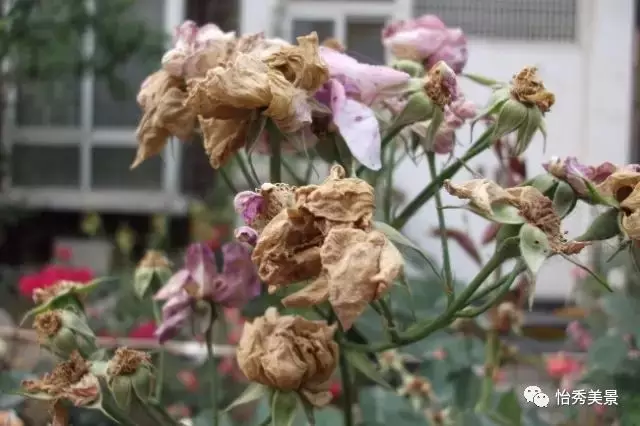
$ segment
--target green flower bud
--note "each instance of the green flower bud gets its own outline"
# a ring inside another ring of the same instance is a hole
[[[417,78],[424,76],[424,66],[420,63],[411,60],[404,59],[395,61],[391,65],[391,67],[397,70],[402,71],[408,74],[412,77]]]
[[[97,350],[95,342],[95,336],[84,320],[83,318],[68,310],[55,310],[42,313],[36,316],[33,324],[38,336],[40,343],[56,355],[62,358],[68,358],[73,352],[78,351],[83,357],[87,358]]]
[[[134,290],[137,296],[142,299],[158,291],[168,280],[171,276],[170,262],[161,252],[153,250],[149,250],[142,259],[135,270],[134,279]]]
[[[392,128],[403,128],[414,123],[428,120],[432,117],[435,107],[433,101],[429,98],[424,90],[417,90],[410,95],[405,106],[398,116],[395,119],[392,125]]]
[[[123,410],[128,411],[133,407],[139,405],[138,402],[147,403],[152,395],[155,378],[150,356],[146,353],[126,348],[118,348],[107,366],[107,382],[116,402]]]

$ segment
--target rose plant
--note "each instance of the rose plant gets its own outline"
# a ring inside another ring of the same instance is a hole
[[[419,425],[493,425],[546,424],[535,413],[521,406],[514,390],[500,386],[503,365],[518,358],[518,351],[501,338],[520,327],[524,309],[531,305],[537,271],[548,258],[556,255],[589,270],[572,257],[595,242],[617,235],[630,242],[638,234],[637,171],[632,167],[609,165],[584,169],[573,159],[548,163],[546,173],[527,179],[522,157],[538,135],[546,138],[545,118],[556,100],[532,66],[517,71],[508,83],[462,73],[468,54],[463,31],[446,27],[436,16],[424,16],[414,21],[389,24],[381,38],[396,59],[388,66],[372,66],[350,57],[334,40],[323,44],[313,32],[292,43],[258,34],[237,35],[223,32],[211,24],[200,28],[188,21],[177,30],[175,47],[164,55],[160,69],[144,80],[137,98],[143,113],[137,132],[139,146],[132,168],[161,152],[172,136],[184,142],[201,140],[212,167],[220,172],[235,193],[234,206],[242,225],[235,230],[236,241],[214,246],[202,243],[191,244],[177,269],[159,252],[149,252],[136,268],[133,287],[141,300],[153,301],[157,309],[155,337],[167,343],[186,328],[205,335],[208,356],[209,410],[195,420],[217,426],[230,421],[229,412],[257,402],[258,424],[382,424],[391,421]],[[121,347],[112,354],[97,347],[77,290],[56,294],[34,309],[36,327],[43,345],[63,359],[52,373],[23,384],[24,395],[50,401],[56,421],[64,419],[66,403],[96,409],[122,424],[177,424],[161,403],[163,363],[154,366],[148,354]],[[219,360],[212,347],[220,321],[230,309],[242,309],[247,320],[237,341],[237,367],[250,383],[234,402],[221,394]],[[492,256],[481,258],[475,244],[459,230],[448,228],[442,190],[466,202],[463,208],[489,222],[483,244],[496,242]],[[442,268],[435,268],[429,255],[401,232],[405,224],[433,198],[442,250]],[[415,198],[400,206],[392,190],[398,155],[425,156],[430,179]],[[562,224],[579,202],[610,209],[581,236],[567,239]],[[496,179],[480,177],[463,182],[455,176],[472,159],[493,149],[502,165]],[[469,283],[454,282],[449,244],[456,241],[482,266]],[[480,111],[464,95],[457,81],[465,77],[489,86],[493,94]],[[462,154],[454,155],[456,131],[466,122],[485,130]],[[320,182],[312,181],[312,172],[298,177],[294,164],[320,169],[323,161],[327,170]],[[268,157],[269,181],[259,181],[252,155]],[[239,191],[228,167],[235,164],[248,189]],[[448,165],[440,166],[439,154],[450,154]],[[588,271],[607,291],[607,281]],[[327,409],[338,400],[343,410]]]

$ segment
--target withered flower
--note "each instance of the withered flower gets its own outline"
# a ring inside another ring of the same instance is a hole
[[[384,295],[391,286],[394,279],[402,272],[404,264],[402,256],[395,246],[379,231],[366,232],[360,229],[338,227],[330,230],[320,251],[322,273],[313,283],[281,300],[284,306],[297,306],[306,307],[313,306],[328,300],[331,304],[337,317],[344,329],[349,329],[357,318],[362,314],[368,304]]]
[[[450,104],[460,96],[457,84],[457,78],[455,73],[444,61],[440,61],[429,70],[425,78],[424,89],[428,97],[432,100],[434,104],[442,108]]]
[[[537,68],[528,66],[524,68],[519,72],[513,76],[511,88],[511,95],[518,101],[524,104],[535,105],[543,113],[547,112],[555,102],[555,95],[547,90],[541,78],[539,77]]]
[[[269,307],[263,316],[245,324],[237,349],[237,359],[240,368],[249,380],[260,383],[271,388],[284,391],[296,391],[310,403],[316,407],[323,407],[331,402],[332,397],[329,391],[330,379],[337,366],[339,346],[334,340],[335,326],[330,326],[324,321],[311,321],[298,316],[280,316],[275,308]]]
[[[263,230],[265,226],[283,210],[290,207],[293,207],[295,199],[295,187],[281,183],[264,183],[257,191],[243,191],[238,193],[234,199],[234,206],[235,210],[242,218],[245,224],[259,233]]]
[[[168,259],[162,252],[155,250],[149,250],[140,261],[135,270],[133,287],[135,292],[138,297],[143,298],[147,296],[152,291],[157,291],[159,287],[166,283],[169,279],[171,275],[171,265]]]
[[[55,367],[51,373],[46,373],[42,378],[33,380],[26,380],[22,382],[22,386],[27,394],[39,394],[43,397],[50,400],[54,406],[61,400],[65,399],[69,401],[74,405],[80,407],[86,407],[96,402],[100,397],[100,386],[97,377],[90,372],[90,363],[85,360],[77,351],[72,353],[67,361],[62,362]]]
[[[494,217],[495,210],[499,206],[513,206],[523,221],[536,227],[542,231],[548,239],[552,251],[557,254],[578,254],[588,243],[584,242],[568,241],[565,237],[561,227],[561,219],[553,208],[553,201],[531,186],[515,187],[504,189],[494,182],[487,179],[475,179],[459,184],[455,184],[448,180],[444,181],[444,188],[452,195],[459,198],[470,200],[471,204],[484,215],[490,218]]]
[[[183,141],[189,141],[194,131],[196,115],[192,110],[183,106],[188,94],[184,91],[184,82],[180,79],[172,76],[164,70],[160,70],[148,77],[143,83],[137,98],[140,106],[143,110],[143,116],[136,131],[138,143],[138,150],[131,168],[137,167],[145,160],[162,152],[170,136],[174,136]]]
[[[37,304],[45,304],[58,297],[73,293],[78,297],[78,301],[82,303],[83,295],[75,291],[81,289],[88,284],[84,283],[66,280],[62,280],[49,287],[34,289],[32,297],[34,302]]]
[[[95,341],[95,337],[92,331],[84,321],[76,314],[68,310],[56,310],[40,313],[35,317],[33,325],[37,333],[40,344],[47,346],[52,352],[61,357],[65,357],[76,351],[87,356],[96,351]]]
[[[640,171],[630,167],[625,169],[621,169],[613,173],[602,182],[597,188],[598,192],[605,196],[611,197],[617,201],[621,210],[624,213],[621,220],[621,227],[630,239],[636,240],[640,239]]]
[[[256,110],[270,119],[285,133],[292,133],[311,123],[311,109],[308,99],[328,78],[328,71],[318,52],[318,40],[315,32],[310,35],[298,38],[298,46],[286,45],[276,45],[266,51],[254,49],[246,53],[236,52],[234,59],[224,66],[219,66],[208,71],[205,78],[195,82],[191,86],[185,104],[200,117],[204,142],[212,167],[217,168],[232,154],[243,146],[246,130],[250,121],[254,119]]]
[[[114,355],[107,365],[107,383],[117,402],[121,408],[128,409],[133,400],[132,396],[134,395],[142,401],[147,401],[152,393],[155,378],[151,361],[151,357],[146,353],[122,347],[117,349]]]

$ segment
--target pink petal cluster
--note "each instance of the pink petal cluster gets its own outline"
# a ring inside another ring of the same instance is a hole
[[[362,63],[345,54],[324,46],[320,50],[320,55],[329,67],[330,79],[316,94],[316,99],[322,104],[330,109],[333,123],[345,141],[355,159],[371,170],[378,170],[382,167],[381,160],[381,140],[379,124],[375,113],[371,106],[384,98],[396,96],[404,90],[410,79],[409,74],[384,66],[378,66]]]
[[[585,179],[595,184],[601,183],[609,176],[619,168],[610,162],[604,162],[597,166],[590,166],[580,163],[576,157],[569,156],[563,159],[556,157],[552,158],[550,162],[543,164],[543,168],[555,177],[568,183],[580,197],[584,197],[588,195],[587,187],[584,181]],[[633,165],[624,167],[630,170],[640,169],[640,166]]]
[[[447,27],[436,15],[424,15],[418,18],[411,20],[393,22],[383,29],[382,38],[383,43],[397,59],[407,59],[422,62],[427,70],[440,61],[446,62],[457,74],[461,73],[468,60],[467,38],[461,29]]]
[[[188,78],[192,77],[190,70],[192,70],[191,63],[199,52],[208,48],[219,46],[224,49],[226,42],[235,39],[235,32],[224,33],[216,24],[206,24],[200,28],[194,21],[185,21],[176,30],[174,36],[174,47],[165,53],[162,59],[162,63],[163,69],[175,77],[184,78]]]

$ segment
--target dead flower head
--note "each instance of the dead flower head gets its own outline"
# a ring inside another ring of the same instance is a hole
[[[48,338],[54,337],[59,331],[62,328],[63,324],[62,318],[59,312],[55,311],[50,311],[39,314],[35,317],[33,325],[38,335],[39,340],[45,340]]]
[[[84,287],[87,284],[66,280],[57,281],[53,286],[43,288],[35,289],[32,296],[34,303],[39,304],[43,304],[47,303],[53,299],[66,293],[70,293],[77,289]],[[81,297],[79,301],[83,301]],[[78,293],[75,294],[79,297]]]
[[[135,168],[145,160],[162,152],[170,136],[174,136],[183,141],[188,141],[192,137],[195,125],[196,114],[184,105],[187,95],[184,89],[184,81],[171,75],[164,70],[160,70],[148,77],[142,84],[137,99],[140,106],[144,111],[136,132],[138,147],[137,153],[131,168]]]
[[[269,118],[285,133],[294,132],[311,123],[311,107],[307,100],[328,78],[328,69],[318,54],[318,40],[315,32],[307,36],[298,37],[298,46],[277,44],[265,50],[254,49],[246,53],[236,52],[234,59],[224,66],[219,66],[208,71],[205,78],[194,82],[189,89],[189,95],[184,104],[201,118],[201,124],[205,147],[210,158],[211,165],[216,168],[223,164],[229,156],[243,146],[246,130],[250,122],[257,118],[256,111]]]
[[[494,182],[487,179],[475,179],[459,184],[455,184],[448,180],[444,181],[444,188],[452,195],[459,198],[469,200],[471,205],[487,216],[492,217],[495,206],[508,204],[515,207],[525,221],[541,230],[548,238],[551,250],[555,253],[571,255],[579,253],[589,243],[583,242],[567,241],[562,230],[561,219],[554,210],[552,200],[545,196],[537,189],[530,186],[516,187],[504,189]]]
[[[432,101],[436,105],[443,108],[459,98],[460,94],[457,85],[457,78],[455,72],[443,61],[438,61],[428,72],[425,78],[424,88],[427,95]]]
[[[117,376],[134,374],[140,367],[149,367],[151,364],[151,357],[146,353],[124,347],[116,349],[114,356],[109,362],[107,369],[108,376]]]
[[[624,231],[631,239],[636,240],[640,239],[640,172],[632,169],[621,169],[608,176],[597,188],[598,192],[605,196],[611,197],[618,202],[623,213],[621,222],[621,226]]]
[[[280,316],[275,308],[269,307],[263,317],[258,317],[250,323],[246,323],[237,348],[237,358],[239,366],[248,379],[274,389],[298,392],[314,406],[321,407],[329,404],[332,398],[329,388],[329,381],[337,365],[339,347],[334,340],[335,326],[330,326],[324,321],[310,321],[298,316]]]
[[[538,75],[538,71],[536,67],[527,66],[518,73],[514,75],[511,84],[511,95],[518,101],[526,105],[534,105],[538,107],[541,112],[545,113],[552,107],[555,102],[555,95],[546,89],[544,84]]]
[[[90,373],[90,363],[83,359],[79,353],[76,351],[70,355],[69,360],[60,363],[55,367],[51,373],[47,373],[40,379],[23,381],[22,386],[26,392],[34,394],[39,393],[48,395],[55,404],[58,400],[67,399],[75,405],[80,407],[89,405],[97,401],[100,395],[100,387],[97,377]]]
[[[315,278],[321,273],[320,248],[331,227],[345,227],[355,226],[367,231],[370,227],[370,223],[374,208],[373,188],[361,179],[353,178],[346,178],[343,167],[334,166],[329,177],[323,184],[300,187],[295,190],[293,203],[291,207],[283,209],[268,222],[260,234],[252,257],[258,268],[260,277],[269,287],[272,292],[279,286]],[[267,215],[275,213],[275,209]]]
[[[403,270],[404,262],[402,256],[396,247],[379,231],[366,232],[360,229],[336,227],[330,230],[320,250],[322,269],[320,276],[312,283],[297,292],[285,297],[282,301],[284,306],[310,307],[328,300],[331,304],[343,328],[348,330],[362,313],[369,303],[383,296]]]

